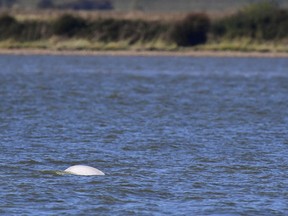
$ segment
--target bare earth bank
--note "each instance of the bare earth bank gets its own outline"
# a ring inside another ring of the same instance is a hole
[[[3,55],[7,54],[14,55],[80,55],[95,56],[99,55],[104,56],[102,55],[113,56],[181,56],[202,57],[206,57],[204,56],[211,57],[279,57],[288,58],[288,53],[282,52],[252,52],[230,51],[197,51],[193,50],[183,51],[142,51],[134,50],[112,51],[100,51],[78,50],[57,50],[35,49],[0,49],[0,54]]]

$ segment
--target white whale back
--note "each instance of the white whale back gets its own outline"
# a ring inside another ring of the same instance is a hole
[[[65,172],[67,172],[71,174],[78,175],[90,176],[95,175],[106,175],[103,172],[93,167],[84,165],[75,165],[73,166],[72,166],[66,169]]]

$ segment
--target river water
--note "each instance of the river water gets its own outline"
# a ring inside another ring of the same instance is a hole
[[[0,163],[1,167],[0,180],[0,215],[190,215],[233,215],[288,215],[288,60],[284,58],[182,57],[72,56],[0,55]],[[95,167],[105,172],[105,176],[87,176],[65,175],[58,172],[76,164],[82,164]]]

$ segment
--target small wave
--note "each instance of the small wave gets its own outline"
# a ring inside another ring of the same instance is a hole
[[[41,174],[57,175],[69,175],[70,173],[64,171],[54,170],[44,170],[39,172],[43,173]]]

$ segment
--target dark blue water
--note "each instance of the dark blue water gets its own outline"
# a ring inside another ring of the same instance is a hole
[[[288,60],[279,58],[221,58],[163,57],[63,56],[18,56],[0,55],[0,181],[0,215],[7,215],[227,215],[288,215]],[[61,175],[57,172],[76,164],[86,164],[102,170],[107,175],[89,177],[70,175]]]

